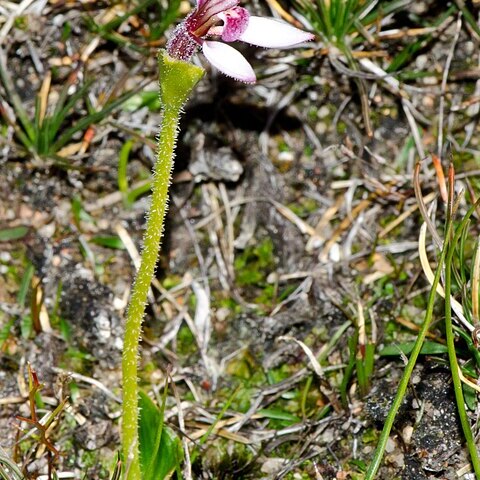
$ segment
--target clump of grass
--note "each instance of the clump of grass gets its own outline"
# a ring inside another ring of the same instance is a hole
[[[296,0],[297,8],[301,11],[311,24],[315,31],[322,39],[328,45],[337,47],[345,53],[346,49],[351,49],[351,34],[363,29],[362,21],[365,17],[375,6],[378,2],[371,0],[364,1],[356,0],[317,0],[313,1],[305,0]]]
[[[338,67],[338,62],[335,57],[340,52],[346,59],[349,66],[352,71],[358,70],[352,51],[352,33],[358,31],[365,31],[361,22],[367,12],[374,7],[376,2],[370,0],[365,2],[357,0],[318,0],[314,1],[306,0],[296,0],[295,4],[300,13],[308,20],[315,32],[324,42],[328,50],[328,55],[333,65]],[[358,89],[362,103],[362,109],[366,132],[370,137],[373,133],[371,125],[365,80],[356,75],[354,79]]]
[[[475,384],[467,379],[463,372],[465,365],[460,365],[455,347],[455,332],[461,337],[468,339],[469,335],[460,328],[452,326],[452,310],[454,310],[462,325],[474,335],[476,330],[463,313],[467,309],[468,303],[464,307],[452,297],[452,291],[461,292],[467,290],[467,284],[465,246],[470,218],[480,204],[480,200],[474,203],[459,222],[454,221],[463,195],[454,200],[454,172],[453,165],[450,166],[445,228],[443,241],[440,237],[428,215],[419,187],[419,175],[420,167],[418,163],[415,173],[414,183],[420,209],[424,215],[425,224],[422,228],[421,237],[424,236],[427,225],[436,240],[435,244],[441,251],[436,272],[433,278],[426,259],[422,237],[419,243],[423,266],[432,285],[424,320],[412,349],[394,400],[386,420],[373,458],[365,478],[367,480],[374,480],[385,451],[386,445],[398,411],[404,399],[411,375],[424,345],[426,335],[433,319],[436,296],[440,294],[444,300],[446,342],[458,413],[476,477],[480,479],[480,461],[466,409],[466,401],[464,393],[465,384],[477,388]],[[478,283],[477,260],[468,276]],[[473,288],[473,304],[478,305],[478,285]],[[478,352],[472,355],[478,366]],[[475,338],[466,342],[473,346]],[[440,281],[444,274],[443,288]],[[470,318],[474,318],[472,314],[467,314]]]
[[[24,478],[20,470],[16,464],[5,454],[0,449],[0,480],[23,480]]]
[[[69,150],[63,150],[67,145],[79,136],[83,136],[83,141],[87,146],[92,133],[89,129],[92,125],[97,124],[121,107],[123,103],[136,93],[138,89],[131,90],[115,98],[111,98],[97,110],[91,108],[86,101],[88,113],[78,120],[74,121],[75,114],[81,101],[86,99],[93,84],[93,79],[86,80],[83,84],[79,85],[79,70],[73,70],[61,89],[55,105],[49,106],[49,95],[51,90],[52,78],[52,73],[48,71],[36,96],[33,118],[29,115],[16,90],[7,66],[5,55],[0,50],[0,83],[3,87],[9,102],[0,99],[0,115],[6,124],[13,128],[16,139],[26,152],[37,157],[54,159],[64,164],[63,156],[68,156]],[[76,88],[74,93],[70,93],[72,88]]]
[[[367,92],[368,80],[383,80],[398,89],[398,81],[393,75],[403,78],[420,78],[424,72],[399,70],[405,68],[426,46],[436,38],[440,27],[455,13],[456,7],[451,5],[434,18],[427,21],[414,17],[420,27],[411,29],[411,36],[407,34],[403,25],[391,30],[391,16],[402,9],[406,14],[408,2],[404,0],[383,1],[373,0],[295,0],[294,5],[296,9],[306,20],[325,46],[321,53],[326,54],[333,68],[342,74],[349,76],[356,85],[360,99],[365,130],[368,136],[372,135],[369,100]],[[408,38],[399,51],[384,43],[386,38]],[[389,25],[392,37],[380,35],[383,25]],[[382,69],[369,59],[377,57],[384,59]]]

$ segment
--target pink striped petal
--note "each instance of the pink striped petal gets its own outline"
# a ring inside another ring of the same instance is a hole
[[[212,41],[205,41],[202,46],[203,53],[209,62],[219,70],[226,75],[246,83],[255,83],[256,77],[254,72],[251,66],[242,54],[229,45],[220,42]]]
[[[242,34],[239,39],[250,44],[268,48],[282,48],[296,45],[313,39],[315,35],[303,31],[284,22],[269,18],[265,18],[254,16],[250,16],[246,30]]]

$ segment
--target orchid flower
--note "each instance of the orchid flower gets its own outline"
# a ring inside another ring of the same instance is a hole
[[[219,70],[229,76],[246,83],[253,83],[257,80],[252,67],[242,54],[226,43],[237,41],[241,41],[257,46],[269,48],[282,48],[296,45],[313,39],[314,35],[272,18],[264,18],[250,15],[246,9],[239,6],[240,0],[196,0],[196,7],[175,30],[167,45],[167,51],[170,56],[181,60],[188,61],[200,46],[208,61]],[[223,42],[210,40],[211,37],[220,37]]]

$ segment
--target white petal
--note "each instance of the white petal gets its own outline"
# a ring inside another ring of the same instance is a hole
[[[226,75],[247,83],[255,83],[256,77],[254,72],[251,66],[241,53],[224,43],[213,41],[205,41],[202,46],[203,52],[208,61],[219,70]]]
[[[284,22],[271,18],[265,18],[254,16],[250,16],[247,28],[239,39],[245,42],[255,45],[268,48],[281,48],[296,45],[313,39],[314,35],[303,31]]]

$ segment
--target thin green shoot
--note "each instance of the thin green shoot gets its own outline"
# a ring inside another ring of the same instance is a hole
[[[160,444],[162,439],[162,435],[164,426],[165,416],[165,411],[168,393],[168,379],[170,376],[170,371],[167,371],[166,377],[167,381],[166,380],[159,409],[160,411],[160,422],[157,429],[156,434],[155,443],[153,451],[158,452],[160,448]],[[146,470],[151,470],[155,463],[156,459],[153,455],[151,459],[145,459],[145,461],[149,461],[148,466]]]
[[[394,401],[390,409],[386,420],[375,452],[373,458],[366,475],[365,480],[373,480],[379,467],[384,454],[388,439],[397,414],[405,396],[411,375],[415,366],[426,336],[433,318],[433,311],[435,303],[436,293],[442,273],[444,264],[449,250],[450,240],[452,245],[456,245],[460,238],[471,216],[480,203],[480,201],[470,207],[458,228],[456,229],[452,240],[453,225],[452,218],[448,217],[445,228],[445,236],[442,248],[429,297],[426,311],[423,323],[418,333],[416,341],[399,385],[397,391]]]
[[[129,140],[125,142],[120,151],[119,157],[117,179],[118,177],[118,188],[122,195],[125,203],[127,202],[128,192],[128,183],[127,170],[129,159],[130,152],[132,148],[133,144],[133,140]]]
[[[308,0],[296,0],[297,8],[309,21],[317,34],[328,44],[336,47],[343,51],[350,42],[348,35],[356,31],[354,25],[356,21],[360,21],[363,15],[370,10],[372,6],[376,3],[372,0],[364,2],[357,0],[316,0],[315,2]]]
[[[60,319],[59,315],[60,305],[63,287],[63,283],[61,279],[57,285],[54,302],[51,314],[50,315],[51,321],[56,324],[58,323]]]
[[[348,394],[347,390],[356,365],[356,355],[358,340],[358,330],[356,330],[354,334],[349,337],[348,342],[349,360],[344,372],[340,388],[341,401],[344,408],[348,408]]]
[[[117,458],[114,469],[110,480],[119,480],[121,479],[122,471],[122,463],[120,455],[120,453],[117,454]]]
[[[305,385],[302,391],[301,398],[300,408],[302,415],[302,417],[305,421],[307,418],[307,412],[306,407],[308,395],[309,392],[313,381],[313,375],[310,375],[306,380]]]
[[[355,360],[357,379],[361,395],[364,396],[368,393],[370,385],[370,379],[373,373],[375,348],[375,343],[368,338],[365,319],[363,304],[358,299],[357,304],[357,317],[356,328],[358,333],[357,338],[356,353]]]
[[[1,352],[10,335],[12,329],[14,325],[14,318],[10,318],[0,329],[0,352]],[[4,319],[3,318],[4,314],[2,313],[0,318]]]
[[[33,265],[30,263],[28,263],[24,273],[22,279],[19,290],[17,294],[17,303],[21,309],[25,306],[26,299],[31,282],[33,275],[35,270]]]
[[[29,231],[29,228],[26,226],[20,226],[16,227],[8,228],[0,230],[0,242],[5,242],[22,239]]]
[[[345,321],[335,332],[329,341],[322,349],[317,359],[319,363],[321,363],[326,360],[328,356],[332,351],[335,346],[345,333],[346,331],[353,323],[349,320]]]
[[[466,21],[468,25],[473,31],[476,35],[476,41],[480,41],[480,28],[478,25],[477,21],[474,16],[467,7],[464,0],[455,0],[455,5],[462,14]]]
[[[467,281],[467,276],[469,276],[467,269],[467,264],[465,260],[466,256],[466,250],[468,244],[469,236],[469,225],[467,225],[459,241],[458,248],[458,258],[459,268],[456,268],[455,262],[454,264],[452,260],[452,272],[455,278],[457,285],[466,285],[468,280]],[[469,309],[464,309],[466,314]]]
[[[73,216],[74,223],[77,228],[81,231],[81,222],[90,223],[94,223],[93,217],[87,213],[83,206],[82,199],[78,196],[74,196],[71,203],[71,208]]]
[[[374,358],[376,345],[368,341],[365,345],[361,345],[356,358],[356,366],[357,378],[360,390],[361,395],[364,396],[368,394],[370,387],[370,381],[373,373],[374,367]]]
[[[414,346],[414,342],[405,342],[398,344],[395,343],[385,346],[379,353],[379,355],[385,357],[392,356],[396,356],[409,355],[412,351]],[[421,355],[428,355],[430,356],[443,354],[449,352],[445,344],[426,340],[424,343],[420,352]]]
[[[466,410],[462,384],[462,381],[459,374],[459,366],[455,349],[454,333],[452,323],[452,312],[451,299],[452,281],[453,257],[457,246],[455,240],[459,240],[467,229],[469,223],[467,218],[458,229],[452,243],[448,246],[448,252],[445,263],[445,326],[447,343],[450,366],[454,387],[454,392],[456,400],[458,413],[469,452],[476,478],[480,478],[480,461],[475,440],[470,424]],[[452,218],[447,218],[447,222],[451,222]]]
[[[145,194],[149,193],[151,190],[152,182],[149,180],[145,180],[144,182],[140,182],[142,183],[136,187],[131,189],[128,193],[127,195],[127,199],[126,203],[129,205],[133,204],[136,200],[136,199]]]

